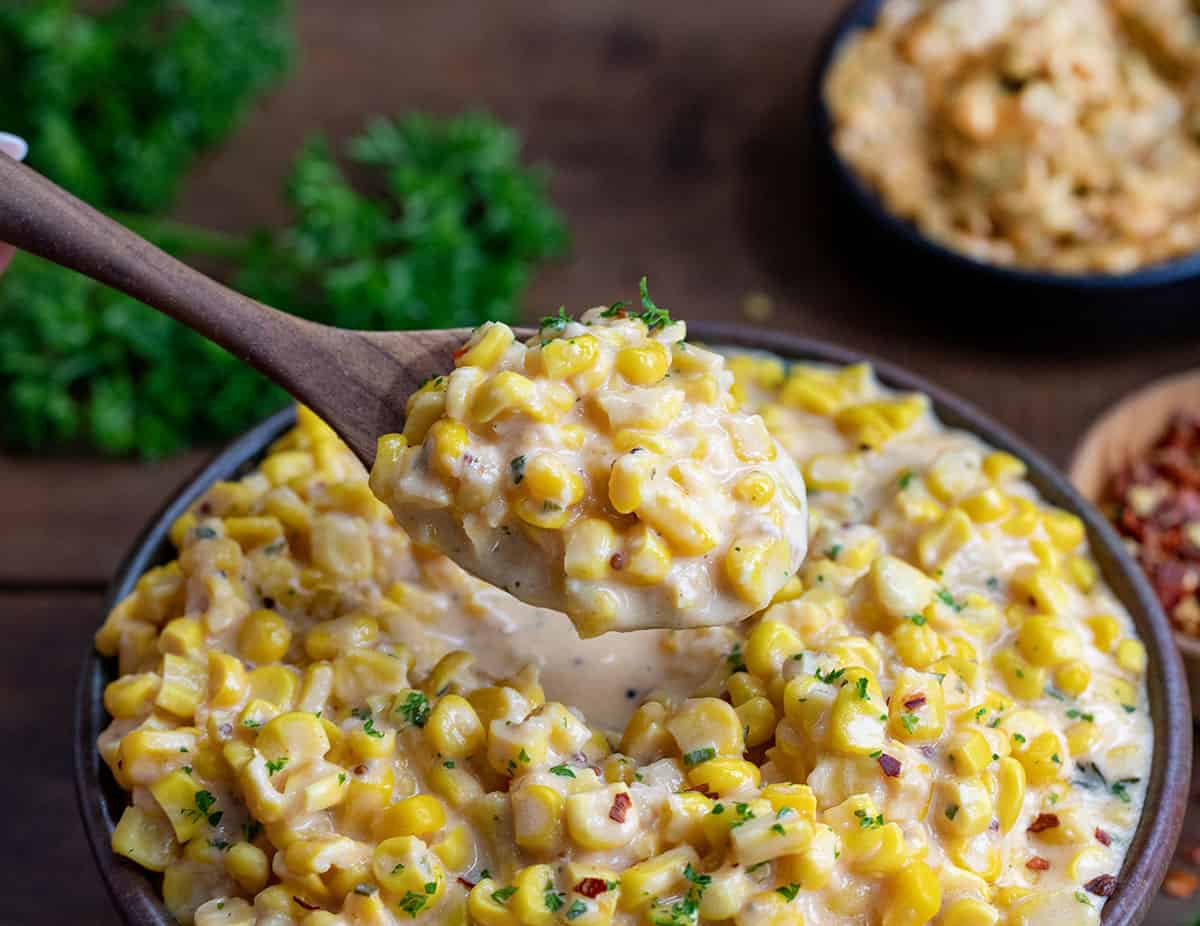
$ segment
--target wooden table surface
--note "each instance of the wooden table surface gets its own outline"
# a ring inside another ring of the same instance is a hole
[[[573,256],[540,276],[527,301],[528,315],[541,315],[563,303],[573,310],[632,294],[641,274],[649,274],[655,299],[686,318],[741,319],[748,294],[766,295],[773,309],[766,325],[850,345],[908,366],[968,397],[1063,464],[1087,424],[1113,400],[1144,381],[1200,362],[1200,341],[1190,338],[1077,352],[1042,349],[1036,330],[1001,350],[987,337],[963,341],[929,322],[918,303],[898,303],[872,272],[871,257],[830,236],[831,214],[808,161],[804,99],[816,50],[839,5],[811,0],[662,0],[654,5],[623,0],[356,0],[299,0],[302,62],[289,83],[265,103],[234,141],[199,167],[179,209],[180,216],[231,230],[282,219],[278,190],[292,152],[313,130],[344,138],[371,116],[417,108],[447,112],[483,105],[521,128],[532,156],[554,167],[554,196],[568,216],[574,238]],[[152,466],[84,460],[31,461],[0,458],[0,522],[6,525],[0,565],[1,682],[10,706],[0,723],[11,757],[0,772],[8,832],[0,853],[9,882],[0,922],[117,923],[82,840],[70,775],[70,704],[81,654],[101,616],[104,586],[146,519],[205,456],[201,452]],[[1200,904],[1160,900],[1149,923],[1189,923]],[[1200,819],[1190,819],[1185,844],[1200,843]],[[999,317],[980,323],[1001,332],[1006,321]]]

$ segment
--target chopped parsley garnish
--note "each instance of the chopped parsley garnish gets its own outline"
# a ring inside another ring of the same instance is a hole
[[[1136,711],[1136,707],[1134,705],[1126,704],[1121,704],[1126,713],[1133,713]]]
[[[771,826],[771,830],[781,836],[786,835],[785,827],[780,823],[776,823]]]
[[[900,718],[902,724],[907,732],[911,734],[914,732],[919,722],[919,718],[915,714],[909,713],[904,713]]]
[[[639,290],[643,311],[636,315],[646,326],[649,331],[671,324],[672,320],[668,310],[658,307],[651,299],[648,293],[647,277],[643,276],[639,283]]]
[[[424,728],[430,714],[430,705],[425,695],[418,691],[411,691],[400,705],[396,707],[396,712],[401,714],[407,722],[417,727]]]
[[[942,602],[957,612],[963,611],[966,606],[957,602],[948,590],[944,589],[939,589],[935,596]]]
[[[710,875],[697,873],[689,862],[685,867],[684,875],[687,880],[692,883],[702,887],[706,887],[710,885],[712,880]]]
[[[686,753],[683,757],[685,766],[692,767],[715,758],[716,754],[715,748],[711,747],[706,747]]]
[[[255,820],[250,820],[242,825],[242,830],[245,836],[246,842],[253,842],[255,838],[259,835],[262,829],[262,824]]]
[[[206,525],[201,525],[194,528],[193,533],[196,538],[201,539],[213,539],[217,537],[217,533],[215,529]]]
[[[576,775],[573,770],[564,764],[560,764],[550,768],[549,771],[556,776],[575,779]]]
[[[520,455],[510,460],[509,465],[510,471],[514,484],[520,484],[524,478],[527,459],[525,455]]]
[[[338,774],[338,781],[339,785],[344,785],[347,779],[346,773],[342,772]]]
[[[832,560],[837,560],[843,546],[839,544],[835,544],[826,551],[826,557]]]
[[[776,892],[785,898],[789,902],[793,901],[798,894],[800,889],[800,885],[796,883],[792,883],[776,888]]]
[[[1122,780],[1113,784],[1111,789],[1113,794],[1121,800],[1126,803],[1131,803],[1131,797],[1128,792],[1126,782]]]
[[[456,764],[454,760],[446,760],[442,762],[443,768],[450,769],[456,769]]]
[[[517,758],[523,763],[527,764],[532,760],[525,748],[521,748]]]
[[[867,814],[866,811],[860,808],[854,812],[859,821],[860,828],[867,829],[882,827],[884,824],[884,817],[882,813],[872,816]]]
[[[736,815],[736,820],[730,826],[730,828],[736,828],[755,818],[755,814],[750,809],[748,803],[735,802],[734,807]]]
[[[587,905],[581,900],[576,899],[567,910],[566,917],[567,921],[572,921],[584,915],[588,909]]]
[[[1026,738],[1023,734],[1017,733],[1012,734],[1012,739],[1019,744],[1023,744],[1026,742]]]
[[[823,683],[832,685],[843,676],[845,672],[845,668],[840,668],[832,670],[823,676],[819,668],[814,671],[814,676]]]
[[[214,826],[218,825],[223,816],[223,812],[213,810],[217,799],[207,790],[201,790],[194,793],[194,808],[184,808],[180,810],[181,815],[194,820],[206,818],[210,825]]]
[[[1074,896],[1077,901],[1090,907],[1091,904],[1085,893],[1081,891],[1075,891]]]
[[[956,804],[950,804],[945,809],[945,816],[952,821],[954,820],[959,810],[959,806]]]
[[[898,477],[898,485],[901,491],[907,489],[913,478],[914,474],[910,471],[905,471]]]
[[[422,894],[411,891],[407,891],[398,904],[398,908],[403,912],[408,914],[411,918],[415,919],[417,915],[425,906],[427,902],[427,896]]]
[[[1094,715],[1090,713],[1082,712],[1076,708],[1069,708],[1066,712],[1066,717],[1073,719],[1079,719],[1090,723],[1094,722]]]
[[[730,668],[731,672],[741,672],[746,670],[741,644],[737,643],[726,657],[726,661]]]
[[[868,690],[869,684],[868,680],[865,676],[857,679],[856,684],[858,695],[860,699],[869,700],[870,696]]]
[[[720,803],[716,803],[713,807],[711,811],[712,815],[719,815],[724,813],[725,809],[724,805]]]
[[[275,760],[267,760],[266,765],[269,777],[282,770],[289,763],[289,757],[282,756]]]
[[[610,305],[610,306],[601,313],[601,318],[611,318],[616,316],[624,311],[626,304],[623,300],[618,300]]]
[[[247,719],[243,721],[243,726],[247,728],[257,728],[262,726],[262,722],[251,718],[247,718]]]
[[[564,329],[568,323],[572,320],[565,312],[565,306],[560,306],[556,315],[542,317],[539,327],[539,331],[548,328],[560,330]]]
[[[491,896],[494,901],[500,904],[505,904],[519,889],[515,886],[509,886],[492,892]]]

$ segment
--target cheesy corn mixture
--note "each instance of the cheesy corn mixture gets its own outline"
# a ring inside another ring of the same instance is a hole
[[[982,261],[1069,273],[1123,273],[1200,250],[1200,15],[1188,0],[886,0],[874,27],[851,35],[837,54],[823,90],[833,121],[833,143],[840,156],[879,194],[886,207],[938,242]]]
[[[589,310],[578,322],[563,314],[545,319],[537,336],[521,345],[506,324],[486,323],[458,350],[454,372],[431,380],[409,400],[405,432],[381,438],[370,485],[413,539],[443,551],[473,574],[503,588],[522,601],[567,612],[584,636],[634,628],[709,625],[741,620],[766,606],[799,565],[806,548],[805,486],[794,462],[779,450],[760,417],[735,409],[724,357],[686,342],[684,322],[674,322],[645,296],[646,310],[635,315],[620,305]]]
[[[1147,655],[1121,605],[1098,576],[1079,519],[1039,502],[1018,460],[937,423],[923,397],[885,392],[865,365],[838,369],[733,355],[734,391],[804,469],[810,492],[808,557],[761,614],[744,625],[575,638],[563,616],[527,607],[411,541],[369,491],[364,470],[324,425],[302,409],[299,422],[244,479],[215,485],[171,530],[179,559],[149,572],[97,632],[97,646],[120,670],[104,694],[112,719],[97,748],[131,799],[112,836],[113,851],[161,876],[165,905],[180,922],[208,926],[456,926],[695,926],[1096,924],[1140,815],[1153,741],[1144,682]]]

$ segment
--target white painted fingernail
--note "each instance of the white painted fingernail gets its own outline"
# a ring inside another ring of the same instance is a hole
[[[0,150],[19,161],[24,159],[28,151],[28,144],[24,139],[16,135],[4,132],[0,132]]]

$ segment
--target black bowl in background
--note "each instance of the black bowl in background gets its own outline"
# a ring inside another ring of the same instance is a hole
[[[1111,526],[1046,459],[968,403],[899,367],[823,342],[734,325],[696,323],[688,328],[697,341],[773,353],[787,360],[811,361],[841,365],[869,361],[874,365],[881,382],[898,390],[923,392],[930,397],[935,412],[947,426],[973,432],[993,446],[1016,455],[1027,464],[1029,479],[1047,501],[1077,514],[1084,521],[1093,554],[1106,581],[1131,614],[1149,653],[1148,690],[1155,740],[1155,753],[1143,814],[1127,852],[1117,889],[1104,908],[1103,926],[1132,926],[1146,914],[1171,859],[1182,825],[1190,788],[1192,726],[1187,684],[1170,625],[1144,575],[1131,558]],[[129,800],[100,759],[94,743],[108,722],[102,699],[104,686],[115,677],[115,661],[101,658],[89,640],[77,689],[74,739],[76,788],[85,831],[98,866],[118,910],[130,926],[175,926],[159,896],[161,879],[113,855],[110,845],[111,834]],[[145,530],[117,572],[107,601],[110,607],[131,592],[141,574],[174,556],[167,534],[171,524],[215,481],[235,478],[253,468],[270,444],[294,424],[294,412],[289,408],[274,415],[231,444],[181,488]]]
[[[1189,324],[1200,331],[1200,251],[1125,274],[1064,274],[987,263],[949,249],[924,235],[915,225],[889,211],[876,194],[838,154],[832,143],[832,118],[824,98],[825,77],[842,42],[854,32],[872,26],[885,0],[855,0],[838,19],[822,45],[812,81],[810,104],[820,169],[837,197],[831,202],[844,246],[854,254],[869,253],[873,276],[886,280],[889,291],[899,290],[911,307],[937,312],[956,328],[989,329],[1002,333],[1016,321],[1030,325],[1021,333],[1071,339],[1072,343],[1112,341],[1179,331]]]

